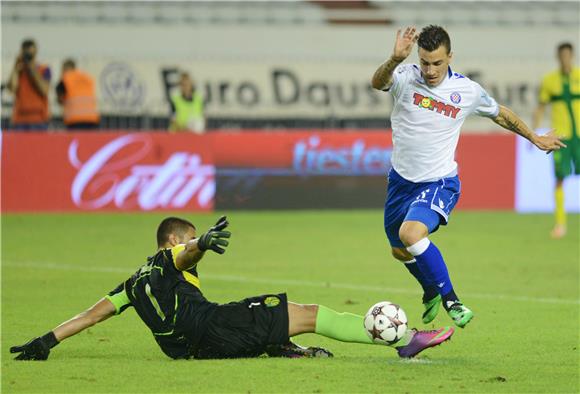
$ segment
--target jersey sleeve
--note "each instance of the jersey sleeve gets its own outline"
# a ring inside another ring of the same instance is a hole
[[[130,301],[127,295],[125,287],[125,283],[122,283],[118,286],[107,295],[104,297],[108,300],[115,306],[116,313],[117,315],[121,313],[129,307],[132,306]]]
[[[494,118],[499,114],[499,106],[495,99],[488,94],[479,84],[475,83],[476,89],[474,101],[474,108],[475,106],[474,114],[485,117]]]
[[[545,77],[542,82],[539,93],[539,102],[542,104],[548,104],[550,101],[551,96],[550,91],[548,78],[546,77]]]
[[[185,244],[181,244],[174,246],[171,250],[172,263],[174,268],[178,268],[176,266],[176,259],[180,252],[184,250],[185,248]]]
[[[397,66],[393,72],[392,79],[392,85],[385,89],[388,91],[397,99],[401,96],[401,94],[408,82],[413,72],[414,65],[408,64],[402,64]]]
[[[183,278],[187,282],[188,282],[197,288],[201,289],[200,281],[197,275],[196,266],[195,265],[187,270],[178,270],[176,266],[176,259],[179,253],[185,249],[186,244],[179,244],[170,249],[171,251],[172,263],[173,267],[176,271],[180,272]]]

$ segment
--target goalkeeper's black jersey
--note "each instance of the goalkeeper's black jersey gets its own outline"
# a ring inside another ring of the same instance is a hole
[[[108,296],[115,305],[119,314],[129,306],[133,306],[140,317],[152,332],[156,340],[164,352],[172,358],[181,358],[188,357],[191,347],[195,347],[204,332],[204,324],[215,308],[217,304],[209,302],[201,293],[199,280],[196,267],[183,271],[177,270],[174,262],[178,253],[184,249],[185,245],[179,245],[170,249],[163,249],[147,259],[147,263]],[[118,306],[118,300],[113,300],[114,294],[124,290],[129,304]]]

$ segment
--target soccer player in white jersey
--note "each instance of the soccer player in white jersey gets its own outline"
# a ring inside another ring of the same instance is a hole
[[[445,224],[460,195],[460,182],[458,176],[458,167],[454,157],[461,126],[468,115],[473,114],[489,118],[499,125],[526,138],[540,149],[549,152],[566,146],[552,133],[538,136],[511,110],[497,103],[479,84],[452,70],[449,65],[452,58],[450,37],[442,27],[430,25],[425,27],[419,35],[414,27],[407,27],[403,33],[398,30],[392,56],[378,68],[372,79],[372,86],[376,89],[390,92],[394,98],[394,106],[391,117],[393,136],[392,168],[388,177],[388,190],[384,215],[384,227],[395,258],[405,263],[406,267],[422,286],[424,307],[423,322],[428,324],[436,317],[441,303],[457,326],[464,327],[473,317],[473,312],[462,303],[453,288],[445,262],[439,250],[427,237]],[[417,41],[420,64],[401,64],[409,55]]]

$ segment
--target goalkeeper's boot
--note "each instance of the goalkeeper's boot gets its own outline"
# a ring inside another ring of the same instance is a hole
[[[433,321],[437,315],[439,311],[441,303],[441,296],[438,294],[437,296],[423,303],[425,310],[422,316],[422,320],[425,325]]]
[[[422,351],[428,348],[440,345],[442,343],[450,339],[454,332],[454,328],[448,326],[436,330],[424,331],[420,331],[413,329],[414,334],[409,343],[406,345],[400,347],[396,347],[399,357],[404,358],[412,358]]]
[[[299,358],[324,358],[333,357],[333,354],[329,351],[323,348],[319,347],[303,347],[294,343],[290,341],[284,345],[271,345],[267,347],[266,352],[270,357]]]
[[[461,303],[456,301],[452,305],[448,307],[447,312],[454,322],[458,327],[463,328],[473,319],[474,315],[472,311]]]

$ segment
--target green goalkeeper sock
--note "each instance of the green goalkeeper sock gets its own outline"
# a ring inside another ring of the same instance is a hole
[[[337,340],[345,342],[349,342],[369,344],[373,344],[373,341],[367,335],[364,328],[364,317],[362,316],[349,313],[339,313],[322,305],[319,305],[316,321],[315,333]]]
[[[322,305],[318,305],[315,333],[337,340],[345,342],[368,344],[375,344],[365,332],[364,323],[364,317],[350,313],[340,313],[333,310]],[[407,345],[412,337],[412,333],[409,329],[402,339],[396,343],[396,347]]]

